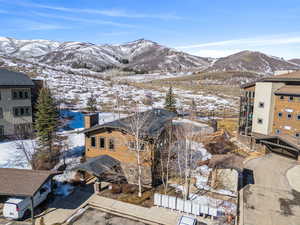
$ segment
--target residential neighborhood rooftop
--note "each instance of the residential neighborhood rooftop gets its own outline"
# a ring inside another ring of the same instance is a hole
[[[0,186],[0,195],[23,196],[33,196],[38,190],[47,180],[56,175],[60,174],[60,172],[52,171],[31,170],[23,169],[4,168],[0,168],[0,175],[1,179]]]
[[[84,130],[83,133],[87,133],[98,130],[103,128],[107,128],[120,129],[130,133],[132,132],[133,123],[138,126],[141,126],[140,132],[142,137],[143,136],[148,136],[155,137],[160,134],[161,130],[165,127],[166,122],[170,121],[177,116],[177,114],[166,110],[164,109],[153,109],[144,112],[140,112],[135,114],[128,117],[117,120],[103,124],[99,125],[96,125],[90,128]],[[139,125],[135,124],[139,122]]]
[[[275,94],[279,95],[277,94],[286,95],[300,95],[300,90],[299,85],[286,85],[278,89],[275,93]]]
[[[0,69],[0,87],[3,86],[10,86],[8,87],[15,86],[26,86],[30,87],[35,85],[34,84],[33,82],[26,74],[18,72],[10,71],[6,69]]]

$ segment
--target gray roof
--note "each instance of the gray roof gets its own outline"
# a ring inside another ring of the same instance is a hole
[[[107,155],[103,155],[94,158],[88,159],[88,161],[74,168],[73,170],[80,171],[85,171],[95,176],[99,176],[98,177],[105,172],[112,169],[114,167],[120,165],[120,162],[117,160]]]
[[[177,116],[177,114],[163,109],[153,109],[151,110],[134,114],[128,117],[117,120],[100,125],[96,125],[90,128],[83,130],[84,133],[87,134],[94,131],[100,130],[104,128],[110,128],[123,130],[129,133],[133,133],[134,128],[139,127],[141,128],[139,130],[141,138],[150,136],[151,137],[157,137],[161,132],[164,128],[167,122],[170,122],[173,118]],[[136,121],[140,121],[138,126]]]
[[[31,86],[29,87],[34,86],[34,84],[32,80],[25,74],[23,73],[10,71],[6,69],[0,69],[0,86]]]

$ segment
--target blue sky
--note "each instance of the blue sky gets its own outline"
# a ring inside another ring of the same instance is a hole
[[[220,57],[244,50],[256,50],[280,57],[291,58],[300,57],[300,0],[253,0],[249,1],[235,0],[47,0],[0,0],[0,36],[4,36],[22,39],[47,39],[61,41],[84,41],[98,44],[109,43],[121,43],[143,38],[155,41],[167,46],[173,47],[183,51],[202,56]]]

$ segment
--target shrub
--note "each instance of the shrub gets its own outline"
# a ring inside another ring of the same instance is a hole
[[[138,189],[139,188],[135,185],[131,184],[123,184],[122,187],[122,192],[126,194],[132,193],[131,194],[137,191]]]
[[[111,184],[111,193],[116,194],[120,194],[122,191],[121,185],[115,184]]]

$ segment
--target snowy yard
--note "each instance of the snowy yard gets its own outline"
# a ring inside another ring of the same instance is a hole
[[[80,159],[84,151],[84,134],[79,132],[83,129],[84,124],[83,113],[76,111],[69,111],[63,110],[60,114],[65,117],[72,118],[67,124],[68,129],[59,131],[58,135],[67,137],[64,144],[67,148],[63,150],[59,162],[54,169],[57,169],[65,163],[67,164],[66,171],[63,175],[56,176],[55,179],[62,182],[68,180],[73,177],[75,173],[69,170],[76,166],[80,163]],[[25,154],[22,149],[25,148],[27,152],[33,153],[34,149],[36,146],[36,140],[15,140],[13,141],[0,142],[0,168],[10,168],[31,169],[31,166],[27,159]],[[119,118],[117,114],[109,113],[99,113],[99,122],[100,124],[112,121]],[[127,115],[121,114],[120,116],[123,117]]]

